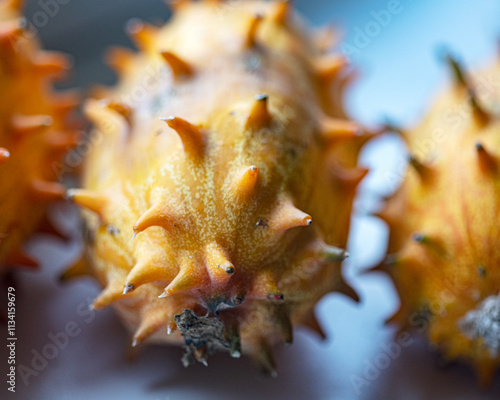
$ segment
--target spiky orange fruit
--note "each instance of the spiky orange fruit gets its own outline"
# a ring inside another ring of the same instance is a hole
[[[178,2],[172,21],[162,28],[153,28],[135,21],[128,26],[141,51],[137,56],[115,48],[109,60],[120,71],[121,83],[100,99],[87,101],[86,112],[104,139],[87,158],[82,188],[69,192],[74,202],[88,209],[84,215],[88,227],[87,252],[92,274],[106,287],[92,305],[97,310],[112,304],[133,333],[133,345],[144,341],[186,343],[185,365],[196,359],[205,363],[208,353],[226,348],[235,357],[243,351],[253,355],[265,371],[275,371],[269,348],[277,341],[292,342],[292,325],[303,324],[319,329],[312,308],[323,295],[334,290],[357,297],[341,278],[340,263],[344,258],[352,202],[356,187],[367,171],[349,167],[356,164],[359,127],[350,121],[334,117],[342,114],[330,84],[340,82],[345,63],[341,57],[323,55],[287,2],[248,1],[242,2]],[[66,276],[80,274],[81,263]]]
[[[26,238],[43,224],[44,228],[52,229],[44,219],[48,204],[64,197],[64,187],[58,183],[58,170],[55,166],[65,152],[77,143],[79,133],[68,130],[67,114],[73,108],[75,101],[71,96],[53,93],[50,84],[70,67],[65,56],[59,53],[42,51],[32,33],[25,29],[25,23],[19,15],[20,1],[2,0],[0,4],[0,200],[0,268],[9,265],[20,265],[35,266],[36,262],[28,257],[21,251],[20,246]]]
[[[483,384],[489,381],[500,361],[500,249],[498,242],[500,235],[500,181],[499,177],[500,123],[498,116],[500,67],[498,63],[489,70],[470,76],[464,72],[457,61],[449,57],[449,62],[455,75],[455,82],[433,107],[422,123],[414,129],[403,133],[411,155],[409,159],[410,168],[401,188],[389,201],[380,215],[390,226],[389,257],[382,266],[393,278],[401,299],[401,308],[392,319],[404,327],[427,331],[430,341],[441,349],[449,359],[465,359],[474,365]]]

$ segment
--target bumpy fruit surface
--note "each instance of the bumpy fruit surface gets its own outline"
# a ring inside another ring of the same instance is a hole
[[[55,232],[49,222],[44,220],[47,207],[50,203],[64,197],[64,187],[57,183],[58,173],[56,166],[63,154],[76,144],[78,133],[68,131],[67,114],[74,107],[75,100],[67,95],[51,93],[51,84],[53,79],[58,77],[70,67],[64,56],[58,53],[42,51],[33,35],[19,15],[20,1],[1,1],[0,3],[0,222],[0,268],[13,265],[36,266],[36,262],[25,255],[20,247],[24,240],[37,229]]]
[[[463,359],[475,365],[482,383],[488,383],[500,361],[500,248],[497,243],[500,236],[500,121],[498,117],[500,65],[472,76],[467,75],[457,62],[449,56],[449,61],[455,76],[455,82],[431,109],[429,114],[416,129],[402,133],[410,151],[409,170],[401,188],[389,201],[385,209],[380,215],[390,226],[389,257],[381,267],[392,275],[401,298],[401,309],[392,319],[404,327],[426,331],[431,342],[439,347],[449,359]]]
[[[135,56],[122,49],[114,49],[109,60],[121,73],[120,85],[86,104],[86,114],[96,125],[96,134],[103,136],[102,144],[94,148],[87,161],[82,188],[69,192],[75,202],[87,209],[84,215],[88,227],[87,256],[92,272],[105,288],[92,306],[97,310],[112,304],[133,333],[133,346],[143,341],[185,343],[187,351],[183,363],[206,362],[207,355],[217,350],[227,350],[236,358],[243,351],[253,355],[263,369],[273,374],[274,364],[269,348],[278,341],[292,342],[292,325],[303,324],[319,330],[312,307],[324,294],[336,290],[357,297],[341,278],[340,267],[346,245],[352,202],[356,187],[367,171],[355,168],[360,138],[358,126],[342,117],[338,93],[347,76],[342,77],[345,62],[342,57],[325,55],[287,2],[177,2],[173,19],[163,28],[153,28],[133,20],[128,27],[141,52]],[[81,263],[66,275],[79,275]]]

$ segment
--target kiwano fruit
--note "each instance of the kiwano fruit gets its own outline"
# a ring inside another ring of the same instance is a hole
[[[344,259],[352,202],[357,186],[367,171],[355,167],[359,148],[367,135],[344,116],[339,97],[348,78],[345,59],[323,52],[328,35],[312,36],[287,1],[263,2],[184,1],[175,3],[173,19],[160,29],[132,20],[127,27],[140,50],[138,55],[124,49],[113,49],[108,60],[119,71],[120,81],[116,88],[99,91],[98,97],[87,102],[84,111],[97,127],[93,134],[103,136],[86,159],[82,188],[69,190],[69,197],[84,209],[87,271],[105,287],[92,306],[97,310],[112,304],[133,335],[132,345],[147,342],[185,344],[184,366],[196,361],[204,363],[211,352],[223,350],[238,358],[242,352],[252,355],[265,373],[276,373],[270,349],[277,342],[291,343],[293,325],[302,324],[320,330],[313,313],[314,304],[327,292],[338,291],[357,297],[341,277],[340,262]],[[80,262],[64,275],[68,277],[85,273]]]
[[[500,64],[478,74],[467,74],[456,60],[448,56],[448,61],[454,74],[454,83],[434,105],[422,123],[413,130],[401,133],[409,148],[409,169],[401,188],[388,201],[380,215],[389,224],[390,236],[387,260],[377,268],[387,271],[392,277],[401,298],[401,307],[392,320],[404,328],[413,328],[427,333],[430,342],[438,347],[446,358],[465,360],[474,366],[482,383],[487,384],[491,379],[500,361],[500,249],[498,242],[500,235],[499,213],[500,209],[500,120],[498,119]]]
[[[25,20],[19,16],[20,1],[0,0],[0,200],[0,268],[17,265],[32,267],[37,265],[36,261],[24,254],[21,249],[22,242],[36,230],[49,233],[56,233],[46,217],[47,206],[52,202],[64,198],[65,188],[58,182],[59,175],[57,166],[61,158],[78,140],[78,133],[70,129],[68,114],[75,107],[76,99],[68,94],[52,93],[51,86],[53,80],[59,77],[71,67],[66,57],[61,54],[41,50],[32,30],[29,30]]]

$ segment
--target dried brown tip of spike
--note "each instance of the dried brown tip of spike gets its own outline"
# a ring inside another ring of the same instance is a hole
[[[130,37],[134,43],[140,50],[149,52],[154,51],[155,47],[155,37],[156,29],[152,26],[136,18],[132,18],[127,22],[126,27],[126,32]]]
[[[255,361],[261,373],[268,375],[272,377],[277,377],[276,364],[270,346],[264,338],[262,338],[254,355]]]
[[[90,275],[87,267],[87,263],[84,256],[82,256],[69,268],[62,274],[60,275],[59,280],[63,282],[65,282],[71,279],[87,275]]]
[[[38,268],[40,263],[34,259],[23,251],[22,249],[18,249],[18,250],[13,252],[8,255],[5,261],[5,265],[18,266],[33,268]]]
[[[193,125],[181,118],[171,116],[163,120],[167,123],[170,128],[176,131],[180,138],[182,142],[185,151],[187,155],[194,157],[202,157],[204,150],[204,139],[202,133],[199,128]]]
[[[258,178],[258,168],[253,165],[241,171],[235,180],[232,185],[232,190],[235,195],[242,200],[248,199],[254,192],[257,184]]]
[[[408,162],[411,167],[416,171],[420,178],[422,182],[429,182],[433,175],[433,171],[431,168],[424,164],[419,161],[415,156],[411,155],[408,158]]]
[[[345,57],[336,55],[338,56],[334,56],[324,57],[315,61],[314,64],[314,68],[317,78],[322,82],[330,82],[339,75],[340,72],[344,70],[348,63]]]
[[[334,142],[340,140],[344,140],[353,138],[358,136],[362,133],[359,125],[351,121],[347,120],[332,118],[322,118],[320,125],[320,129],[321,135],[325,141],[330,142]]]
[[[276,213],[269,224],[271,228],[277,231],[285,231],[297,227],[305,226],[309,226],[312,224],[312,220],[311,216],[302,211],[297,208],[290,202],[283,205]]]
[[[82,189],[70,189],[67,193],[67,197],[77,205],[93,212],[100,216],[102,219],[103,215],[103,212],[108,203],[108,198],[105,196],[88,190]]]
[[[192,76],[194,72],[193,68],[186,62],[171,52],[166,51],[161,53],[161,56],[170,67],[175,78],[177,79],[183,77]]]
[[[279,0],[274,3],[274,7],[273,18],[274,22],[279,25],[286,25],[292,11],[292,5],[290,0]]]
[[[476,143],[476,147],[479,165],[482,171],[490,173],[496,173],[498,169],[498,165],[497,161],[493,155],[488,152],[485,148],[483,144],[478,142]]]
[[[343,249],[341,249],[334,246],[325,245],[320,251],[319,255],[324,261],[329,262],[339,262],[345,260],[350,255]]]
[[[256,38],[259,26],[261,23],[263,19],[262,15],[258,14],[254,15],[256,16],[253,16],[250,22],[248,30],[246,36],[245,43],[246,47],[251,48],[255,47],[256,45]]]
[[[16,135],[25,135],[33,133],[39,132],[49,127],[53,124],[53,119],[48,115],[22,115],[18,114],[13,116],[11,120],[11,127]]]
[[[255,101],[251,110],[248,118],[246,124],[246,130],[259,130],[270,125],[272,117],[269,111],[268,107],[268,103],[269,97],[265,94],[260,94],[255,97]]]
[[[66,192],[66,188],[62,185],[56,182],[51,182],[42,180],[34,179],[31,184],[31,191],[35,201],[46,202],[50,202],[64,199]]]
[[[10,158],[10,152],[5,148],[0,147],[0,163],[4,162]]]

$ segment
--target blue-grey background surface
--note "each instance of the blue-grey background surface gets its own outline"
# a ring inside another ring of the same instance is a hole
[[[360,161],[373,169],[363,186],[356,207],[349,247],[352,256],[343,266],[345,274],[363,298],[360,306],[338,294],[330,294],[319,303],[316,313],[330,339],[322,342],[310,333],[298,328],[293,346],[277,349],[278,379],[259,378],[249,358],[236,360],[222,354],[211,357],[209,369],[199,364],[186,370],[180,363],[181,349],[168,347],[148,347],[136,363],[127,362],[124,352],[129,338],[111,309],[99,312],[91,319],[81,311],[99,292],[94,282],[86,279],[62,286],[57,283],[57,276],[78,252],[77,241],[66,245],[44,238],[31,242],[31,251],[44,259],[42,273],[18,273],[17,331],[18,335],[17,362],[29,367],[35,353],[51,342],[48,335],[63,331],[67,322],[73,322],[81,331],[42,369],[25,384],[18,375],[16,395],[3,391],[0,398],[37,399],[146,399],[150,400],[207,399],[298,399],[383,400],[500,399],[500,375],[490,391],[478,391],[474,375],[467,367],[455,364],[443,368],[437,356],[422,339],[415,337],[398,353],[394,346],[394,328],[383,327],[383,322],[398,306],[397,296],[388,278],[382,274],[358,275],[361,271],[381,260],[386,244],[387,230],[383,223],[366,214],[376,206],[377,195],[389,194],[398,184],[387,173],[404,169],[404,149],[395,137],[387,136],[367,146]],[[353,116],[372,127],[386,117],[408,126],[421,118],[433,96],[447,85],[448,73],[439,61],[438,52],[446,45],[461,57],[469,67],[481,67],[497,57],[497,39],[500,35],[500,2],[496,0],[411,0],[389,1],[295,0],[296,6],[315,26],[335,21],[344,31],[343,48],[351,50],[351,59],[361,72],[359,79],[347,96],[348,108]],[[122,29],[126,20],[135,16],[154,22],[166,20],[169,14],[161,0],[66,0],[38,31],[47,48],[62,50],[74,56],[76,72],[69,84],[85,87],[96,82],[113,82],[114,76],[100,61],[103,50],[114,43],[131,44]],[[76,217],[71,209],[60,208],[54,211],[68,232]],[[28,1],[27,14],[32,20],[45,2]],[[397,11],[381,26],[374,15],[390,8]],[[372,33],[352,54],[353,47],[360,43],[359,30]],[[393,355],[387,364],[385,355],[391,351]],[[7,358],[1,353],[0,364]],[[39,23],[45,19],[38,13]],[[352,381],[358,382],[357,391]]]

